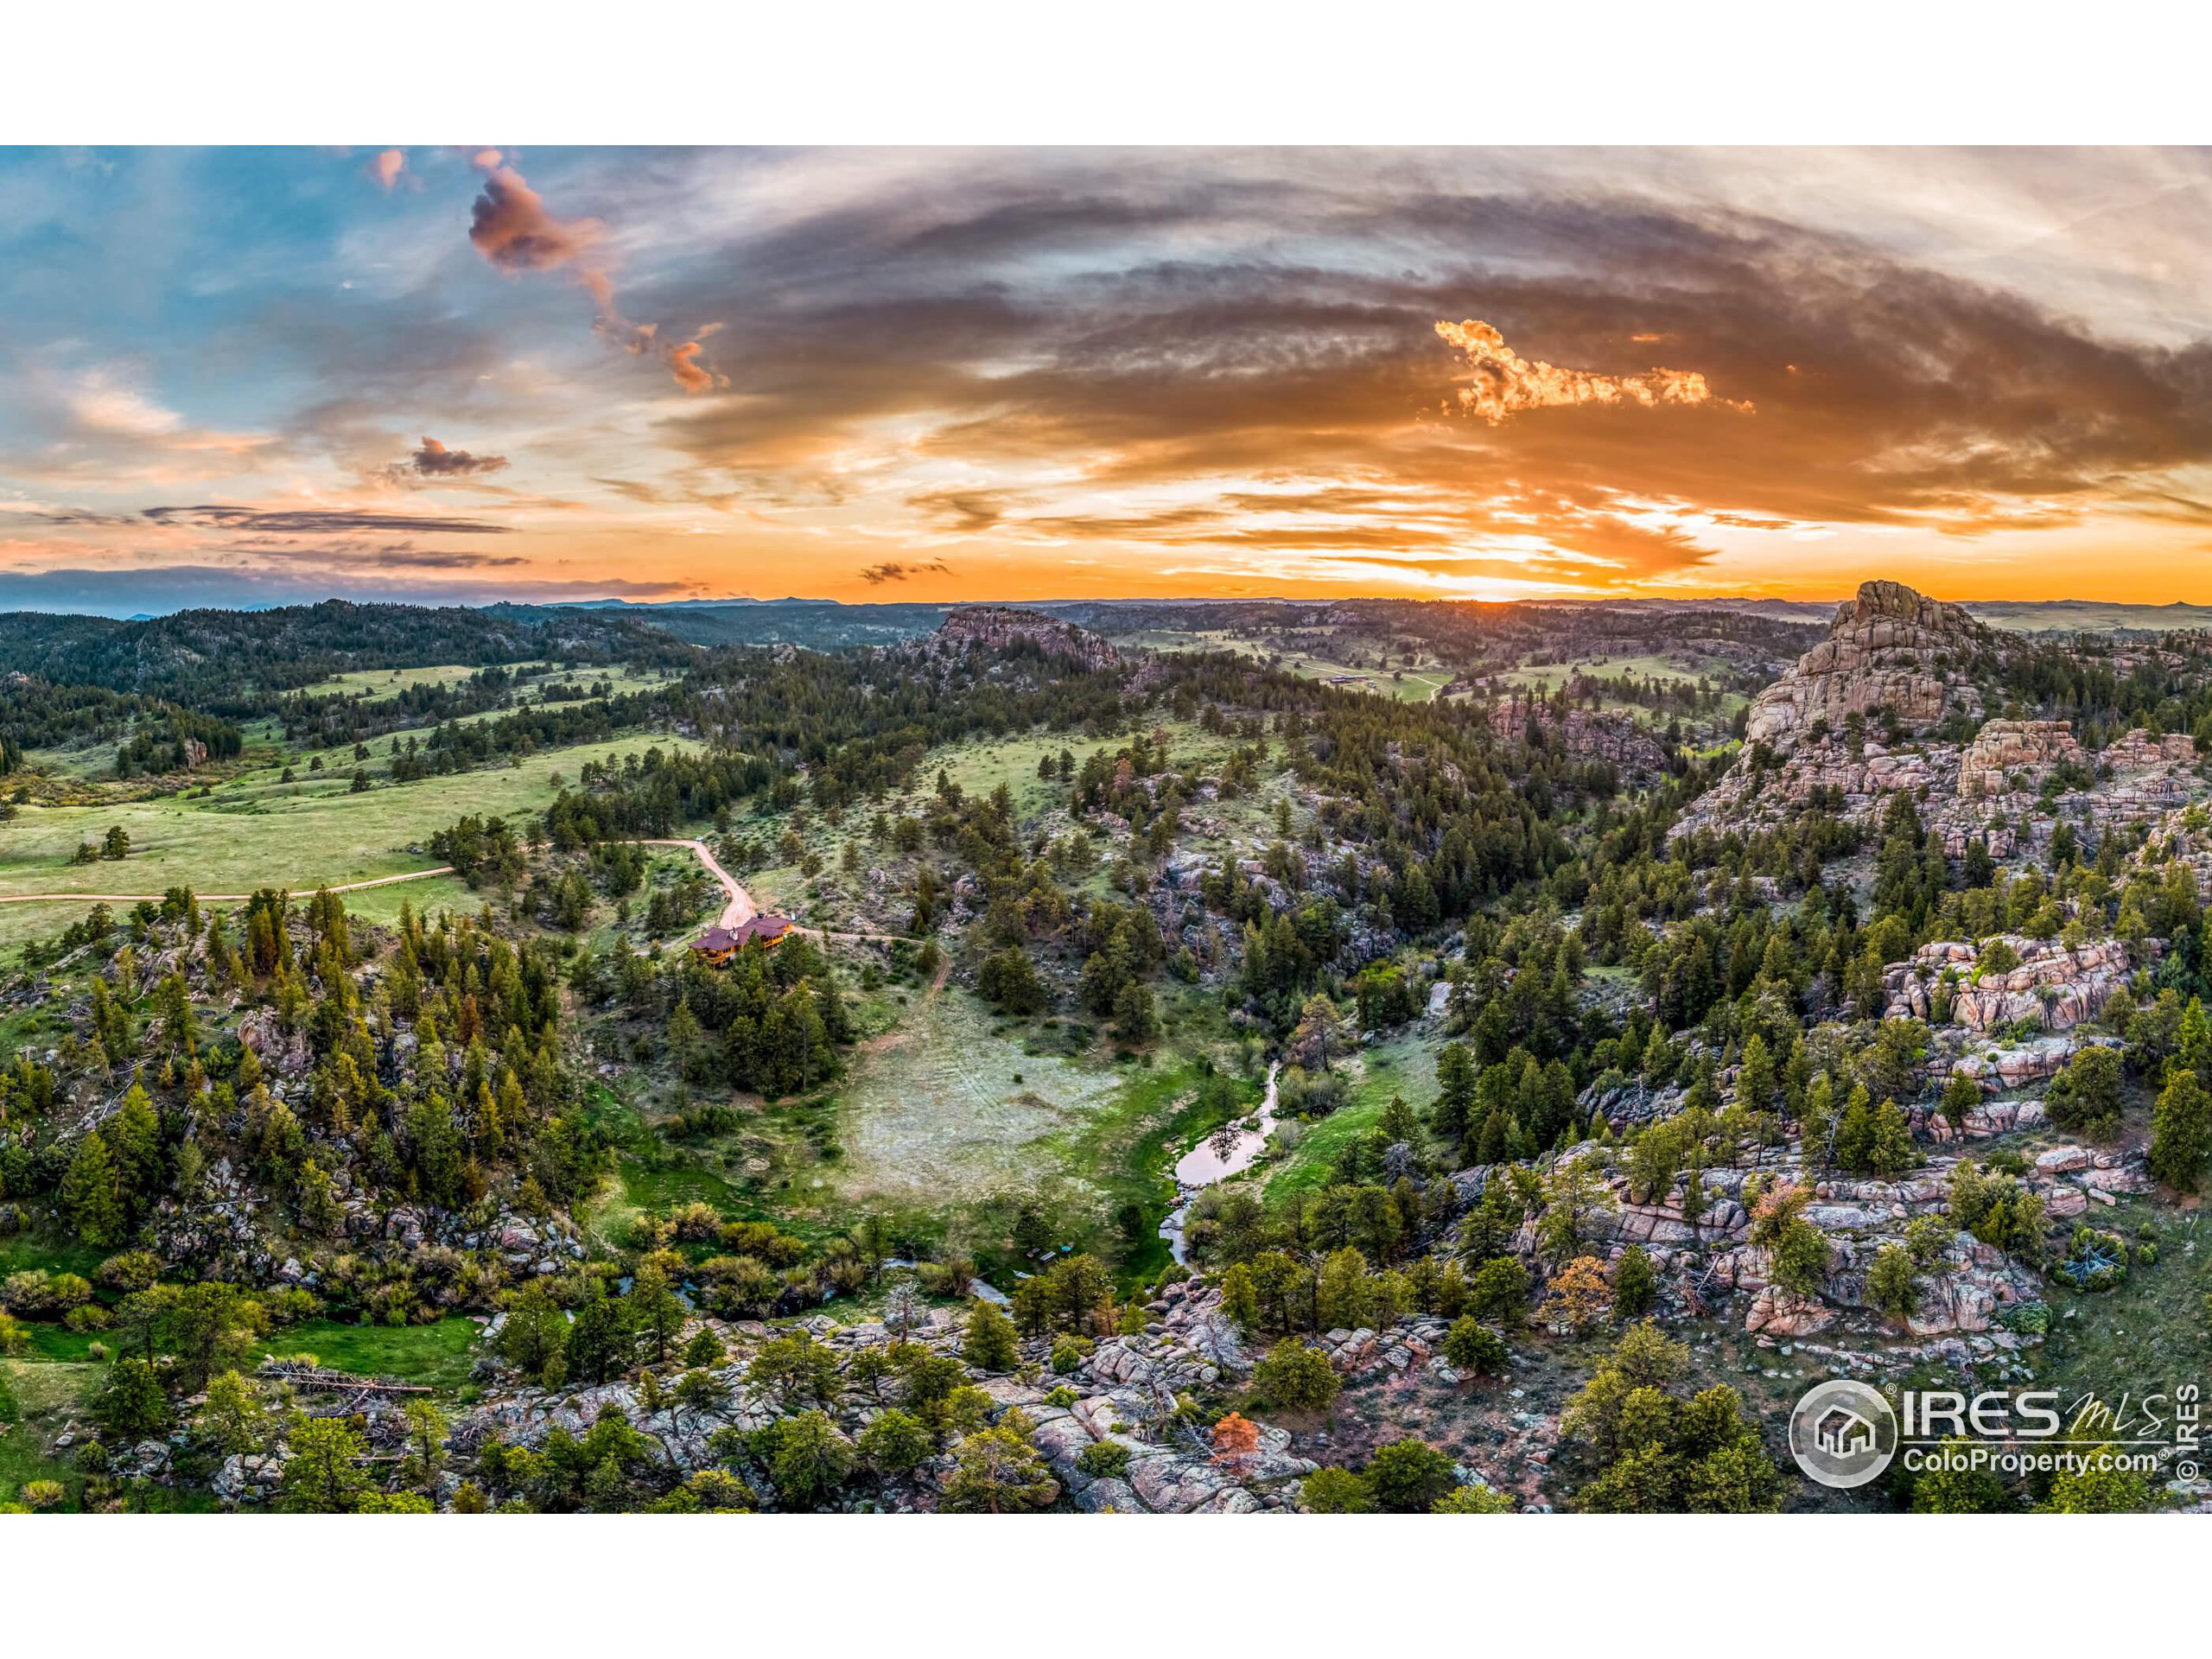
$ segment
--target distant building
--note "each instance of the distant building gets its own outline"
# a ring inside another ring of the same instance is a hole
[[[725,963],[748,944],[772,947],[793,930],[795,924],[788,918],[772,914],[753,917],[733,929],[716,926],[709,929],[689,945],[692,954],[715,964]]]

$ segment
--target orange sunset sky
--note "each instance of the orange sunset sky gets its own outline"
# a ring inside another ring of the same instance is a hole
[[[1437,597],[1738,594],[1825,599],[1878,573],[1948,597],[2212,601],[2212,162],[2149,150],[574,150],[475,147],[0,152],[0,608],[132,612],[342,596],[457,601],[812,596],[853,600],[1391,594]]]

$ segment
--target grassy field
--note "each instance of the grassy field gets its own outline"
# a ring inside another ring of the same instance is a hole
[[[51,1442],[64,1421],[79,1414],[99,1383],[102,1368],[92,1364],[60,1364],[0,1359],[0,1379],[5,1380],[22,1412],[22,1421],[0,1430],[0,1502],[17,1501],[23,1487],[35,1481],[54,1481],[69,1491],[67,1508],[76,1509],[83,1479],[71,1462],[52,1455]]]
[[[2037,1365],[2038,1381],[2060,1390],[2069,1402],[2090,1391],[2109,1402],[2124,1394],[2139,1401],[2151,1393],[2168,1395],[2178,1382],[2205,1382],[2212,1364],[2212,1232],[2200,1223],[2200,1211],[2180,1214],[2135,1199],[2107,1210],[2094,1205],[2085,1221],[2136,1243],[2139,1225],[2149,1221],[2156,1229],[2158,1259],[2153,1265],[2132,1267],[2126,1281],[2106,1292],[2074,1292],[2055,1278],[2046,1287],[2053,1320]]]
[[[865,1214],[886,1217],[906,1236],[958,1243],[997,1271],[1011,1267],[1005,1242],[1018,1208],[1033,1203],[1074,1247],[1096,1251],[1133,1275],[1160,1266],[1151,1232],[1173,1200],[1169,1166],[1218,1119],[1198,1101],[1199,1056],[1221,1067],[1232,1060],[1212,1004],[1167,1002],[1169,1039],[1147,1061],[1105,1052],[1085,1028],[1067,1024],[1007,1026],[957,987],[931,995],[909,985],[858,998],[856,1019],[863,1037],[843,1077],[817,1096],[771,1103],[736,1096],[739,1121],[731,1129],[695,1142],[669,1144],[649,1126],[672,1109],[666,1089],[634,1070],[600,1093],[593,1120],[621,1149],[616,1171],[581,1217],[588,1235],[602,1243],[619,1240],[634,1217],[696,1199],[733,1218],[768,1218],[806,1237],[843,1231]],[[1133,1202],[1151,1217],[1134,1249],[1113,1230],[1115,1213]],[[1249,1078],[1236,1090],[1236,1110],[1256,1104],[1260,1084]]]
[[[385,701],[416,686],[452,684],[467,679],[480,671],[476,664],[446,664],[411,668],[361,670],[339,675],[305,688],[303,695],[318,697],[336,695],[357,696],[368,703]],[[543,664],[514,664],[512,669],[518,675],[530,673]]]
[[[1000,1192],[1032,1192],[1051,1179],[1053,1160],[1041,1156],[1044,1142],[1069,1136],[1113,1098],[1122,1080],[1112,1068],[1025,1053],[1019,1043],[993,1035],[988,1012],[966,995],[950,992],[923,1002],[901,1027],[861,1053],[840,1097],[840,1136],[847,1158],[835,1181],[835,1198],[847,1206],[914,1209],[971,1201]]]
[[[416,668],[363,670],[336,676],[306,689],[306,695],[319,696],[335,695],[358,696],[368,704],[388,700],[416,685],[453,685],[480,671],[477,664],[444,664]],[[588,687],[605,681],[616,695],[670,683],[680,677],[656,671],[585,665],[562,671],[548,662],[505,664],[515,677],[517,702],[534,702],[547,683],[575,683]]]
[[[364,1325],[316,1320],[271,1332],[262,1345],[270,1354],[287,1357],[310,1353],[326,1368],[362,1375],[390,1377],[451,1391],[467,1380],[482,1326],[467,1317],[453,1316],[429,1325],[400,1326]]]
[[[41,1268],[50,1271],[74,1273],[89,1280],[109,1252],[70,1240],[54,1240],[29,1234],[17,1234],[0,1239],[0,1277],[22,1270]]]
[[[320,884],[358,881],[425,868],[432,861],[425,853],[408,851],[467,813],[510,815],[542,810],[556,794],[556,774],[572,783],[584,762],[639,753],[656,744],[666,751],[696,747],[665,734],[637,735],[538,753],[519,767],[498,767],[349,792],[346,772],[296,772],[294,784],[283,784],[275,768],[249,773],[205,798],[181,795],[100,806],[28,806],[0,832],[0,895],[55,893],[159,893],[172,885],[188,885],[201,893],[245,893],[271,884],[305,893]],[[372,916],[396,912],[403,899],[417,906],[475,902],[461,883],[448,881],[402,884],[349,896],[348,906]],[[73,903],[0,905],[0,947],[53,933],[81,913]],[[130,836],[132,855],[125,861],[74,865],[68,861],[80,841],[99,842],[111,825]]]
[[[1348,647],[1342,658],[1322,652],[1284,652],[1273,643],[1243,639],[1221,631],[1173,632],[1154,630],[1114,637],[1117,642],[1166,652],[1224,651],[1260,661],[1273,658],[1281,669],[1307,679],[1328,680],[1353,676],[1345,687],[1416,702],[1431,700],[1454,677],[1452,669],[1421,655],[1412,663],[1395,662],[1385,671],[1351,661],[1355,652]],[[1406,641],[1391,652],[1395,659],[1417,654],[1414,642]]]
[[[1352,1062],[1356,1070],[1344,1107],[1317,1122],[1301,1126],[1295,1149],[1277,1158],[1270,1170],[1263,1166],[1266,1195],[1270,1202],[1279,1202],[1326,1185],[1332,1165],[1344,1144],[1372,1131],[1393,1094],[1401,1095],[1418,1110],[1425,1110],[1435,1096],[1435,1047],[1408,1034],[1373,1046]]]

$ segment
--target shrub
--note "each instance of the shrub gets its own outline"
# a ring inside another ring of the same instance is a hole
[[[54,1507],[65,1500],[67,1493],[60,1483],[49,1479],[39,1479],[26,1483],[21,1490],[21,1498],[25,1506],[33,1511],[42,1511]]]
[[[1126,1474],[1130,1460],[1130,1448],[1118,1441],[1106,1440],[1096,1442],[1085,1447],[1077,1459],[1077,1466],[1084,1473],[1094,1478],[1119,1478]]]
[[[1366,1479],[1351,1471],[1338,1467],[1325,1467],[1306,1477],[1300,1485],[1300,1496],[1307,1509],[1317,1514],[1351,1514],[1372,1513],[1376,1508],[1374,1495]]]
[[[1641,1246],[1631,1246],[1615,1266],[1613,1280],[1613,1305],[1615,1313],[1624,1319],[1636,1319],[1651,1311],[1657,1300],[1657,1279],[1649,1255]]]
[[[149,1288],[160,1277],[162,1264],[159,1257],[149,1250],[133,1250],[111,1255],[100,1264],[96,1275],[100,1283],[111,1289],[124,1293],[134,1293]]]
[[[2052,1122],[2063,1128],[2099,1141],[2117,1134],[2121,1122],[2121,1069],[2118,1054],[2109,1047],[2095,1046],[2081,1049],[2054,1080],[2046,1093],[2046,1107]]]
[[[1514,1513],[1515,1506],[1510,1497],[1493,1488],[1484,1485],[1460,1485],[1437,1500],[1431,1507],[1430,1513],[1436,1514],[1498,1515]]]
[[[1341,1384],[1325,1352],[1292,1338],[1276,1344],[1255,1365],[1254,1383],[1262,1392],[1284,1408],[1293,1410],[1320,1410],[1333,1402]]]
[[[1494,1375],[1503,1372],[1508,1358],[1508,1347],[1503,1338],[1469,1316],[1464,1316],[1451,1325],[1442,1346],[1446,1359],[1456,1370]]]
[[[1468,1288],[1468,1308],[1473,1314],[1509,1327],[1520,1324],[1531,1284],[1528,1272],[1518,1261],[1510,1256],[1500,1256],[1484,1262],[1471,1279]]]
[[[1407,1438],[1379,1446],[1363,1472],[1379,1507],[1389,1513],[1421,1513],[1451,1492],[1458,1483],[1452,1459],[1417,1439]]]
[[[94,1290],[91,1283],[77,1274],[33,1268],[11,1274],[0,1282],[0,1306],[19,1313],[60,1315],[91,1300]]]
[[[930,1455],[932,1442],[925,1426],[911,1414],[894,1408],[883,1411],[861,1433],[855,1445],[859,1454],[867,1465],[880,1473],[903,1473],[912,1470]]]
[[[93,1414],[102,1425],[122,1439],[134,1440],[158,1433],[167,1427],[169,1418],[168,1402],[152,1366],[143,1359],[129,1357],[117,1363],[108,1373],[105,1389],[93,1405]]]

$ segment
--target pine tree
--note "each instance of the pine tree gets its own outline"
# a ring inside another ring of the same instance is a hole
[[[1919,1164],[1921,1157],[1903,1109],[1893,1101],[1885,1099],[1873,1115],[1866,1158],[1866,1168],[1878,1176],[1891,1177]]]
[[[655,1362],[665,1360],[669,1345],[685,1321],[684,1306],[670,1286],[665,1271],[650,1261],[639,1268],[629,1293],[622,1299],[623,1311],[629,1323],[652,1347]]]
[[[292,1455],[283,1466],[280,1507],[292,1513],[346,1513],[354,1511],[368,1491],[368,1484],[358,1461],[367,1454],[366,1443],[346,1418],[310,1418],[298,1414],[289,1426],[285,1441]]]
[[[2194,1070],[2177,1067],[2171,1080],[2158,1096],[2154,1110],[2148,1164],[2153,1174],[2179,1192],[2196,1192],[2209,1157],[2212,1159],[2212,1096]]]
[[[1745,1045],[1735,1089],[1736,1102],[1753,1110],[1764,1111],[1770,1106],[1775,1087],[1775,1071],[1768,1047],[1763,1038],[1755,1033]]]
[[[1869,1303],[1901,1325],[1917,1309],[1920,1298],[1919,1279],[1910,1251],[1901,1244],[1885,1245],[1877,1254],[1866,1286]]]
[[[1636,1319],[1650,1312],[1657,1300],[1657,1280],[1650,1257],[1641,1246],[1630,1246],[1614,1267],[1612,1299],[1615,1313],[1624,1319]]]
[[[162,1183],[160,1120],[151,1100],[143,1087],[134,1083],[117,1113],[101,1128],[113,1168],[115,1183],[127,1224],[149,1208]]]
[[[61,1185],[62,1205],[84,1243],[100,1248],[121,1243],[124,1231],[124,1210],[118,1192],[116,1171],[99,1129],[88,1131],[71,1162]]]
[[[962,1357],[972,1367],[986,1372],[1002,1372],[1013,1370],[1019,1362],[1019,1351],[1014,1324],[1003,1313],[988,1302],[979,1298],[973,1303],[967,1323]]]
[[[1471,1123],[1476,1085],[1476,1072],[1471,1057],[1464,1044],[1455,1041],[1445,1045],[1437,1055],[1436,1073],[1439,1094],[1429,1112],[1431,1125],[1436,1134],[1456,1146],[1466,1138]]]

